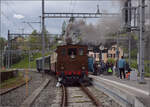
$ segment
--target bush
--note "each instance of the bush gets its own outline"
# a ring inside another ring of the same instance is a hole
[[[137,61],[136,60],[132,60],[131,63],[131,68],[139,69],[138,68]]]
[[[108,61],[110,63],[115,64],[115,59],[111,58],[109,58]]]
[[[147,73],[147,72],[143,75],[146,77],[150,77],[150,73]]]

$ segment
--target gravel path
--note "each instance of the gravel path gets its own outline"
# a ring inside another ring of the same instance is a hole
[[[56,79],[55,78],[51,76],[47,76],[47,78],[51,78],[49,83],[46,88],[42,90],[42,91],[38,97],[34,102],[32,106],[33,107],[51,107],[52,103],[53,104],[56,97]]]
[[[21,103],[23,103],[23,101],[27,98],[26,93],[26,85],[23,86],[12,91],[6,94],[0,96],[0,107],[7,107],[5,106],[10,107],[20,107]],[[32,95],[31,94],[34,90],[38,88],[45,79],[46,78],[42,78],[42,75],[40,73],[30,72],[29,74],[32,78],[33,79],[29,82],[28,87],[29,87],[28,90],[28,95]]]

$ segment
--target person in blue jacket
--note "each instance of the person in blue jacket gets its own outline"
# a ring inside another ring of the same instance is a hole
[[[124,57],[122,56],[120,60],[118,62],[118,66],[120,73],[120,79],[122,79],[122,74],[123,72],[123,76],[125,80],[125,67],[126,63]]]
[[[93,67],[94,61],[92,57],[89,57],[88,60],[88,68],[90,72],[94,72],[94,68]]]

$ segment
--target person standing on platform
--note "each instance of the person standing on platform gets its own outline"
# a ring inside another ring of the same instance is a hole
[[[118,60],[118,65],[120,73],[120,79],[122,79],[122,74],[123,72],[123,76],[125,80],[125,67],[126,63],[124,58],[123,55],[119,61]]]
[[[102,61],[100,64],[101,68],[100,66],[100,74],[104,74],[103,73],[105,70],[105,64],[103,60]]]
[[[94,72],[94,66],[93,68],[94,62],[94,61],[92,57],[90,56],[88,59],[88,68],[90,72]]]

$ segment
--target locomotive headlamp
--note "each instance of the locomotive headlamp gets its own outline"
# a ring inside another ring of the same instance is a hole
[[[86,67],[82,66],[82,70],[85,70],[85,68]]]
[[[69,56],[73,59],[74,57],[75,59],[75,55],[74,55]]]

